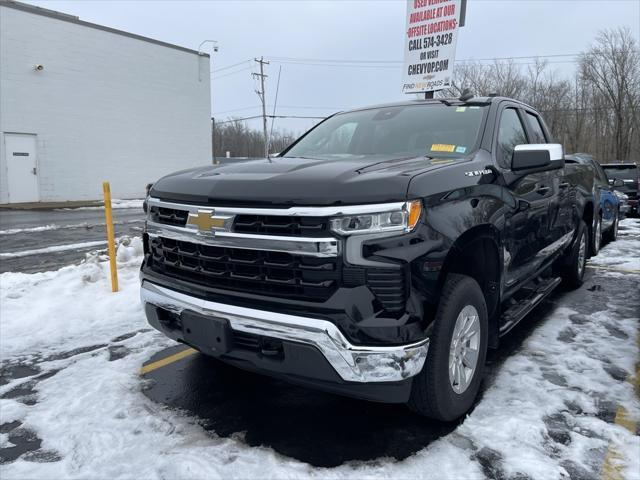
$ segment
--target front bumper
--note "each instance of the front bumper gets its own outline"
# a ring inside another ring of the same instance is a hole
[[[374,382],[401,382],[414,376],[421,371],[426,359],[429,343],[428,338],[411,344],[388,346],[369,346],[355,345],[349,342],[336,325],[326,320],[278,313],[231,305],[209,301],[160,286],[144,280],[141,287],[141,298],[149,317],[148,307],[157,307],[180,317],[186,311],[227,323],[232,332],[240,332],[309,346],[319,351],[343,382],[365,383]],[[314,378],[314,368],[304,374],[310,378]]]

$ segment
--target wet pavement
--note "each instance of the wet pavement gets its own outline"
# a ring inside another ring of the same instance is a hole
[[[67,210],[0,210],[0,273],[8,271],[30,273],[52,270],[82,261],[88,252],[106,248],[106,229],[103,209],[69,209]],[[137,208],[120,208],[113,210],[116,237],[140,235],[144,222],[144,212]],[[61,251],[40,251],[54,247]],[[94,244],[104,240],[104,246]],[[76,245],[92,243],[88,246]]]

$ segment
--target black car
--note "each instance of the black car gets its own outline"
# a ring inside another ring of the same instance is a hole
[[[640,188],[640,170],[636,163],[604,163],[602,166],[606,173],[612,185],[617,180],[622,180],[622,185],[616,186],[616,189],[625,194],[629,197],[628,202],[630,206],[629,214],[640,215],[638,196],[638,192]]]
[[[275,158],[198,168],[170,174],[154,184],[147,199],[141,294],[149,324],[170,337],[235,366],[332,392],[380,402],[406,403],[418,413],[445,421],[458,418],[470,409],[480,388],[486,353],[562,281],[571,289],[581,285],[588,253],[588,225],[592,225],[595,209],[588,169],[581,165],[565,166],[562,146],[554,143],[541,116],[530,106],[505,97],[432,99],[375,106],[335,114],[313,128]]]

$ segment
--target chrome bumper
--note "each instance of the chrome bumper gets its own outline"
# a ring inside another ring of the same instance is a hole
[[[427,354],[429,343],[428,338],[416,343],[397,346],[361,346],[351,344],[334,324],[325,320],[283,314],[212,302],[187,295],[144,281],[141,287],[141,299],[144,304],[151,304],[178,314],[185,310],[228,320],[232,330],[311,345],[318,349],[343,380],[351,382],[391,382],[403,380],[419,373],[423,367]]]

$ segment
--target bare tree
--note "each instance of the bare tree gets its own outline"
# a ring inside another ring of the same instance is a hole
[[[223,123],[219,123],[214,126],[214,151],[216,157],[224,157],[228,150],[234,157],[264,157],[264,136],[262,131],[251,129],[241,119],[232,119]],[[274,130],[271,139],[271,153],[278,152],[285,148],[294,141],[297,136],[293,133]]]
[[[640,102],[640,56],[637,43],[628,28],[619,28],[600,32],[594,44],[580,58],[580,69],[582,77],[593,87],[594,98],[598,97],[602,103],[599,107],[602,111],[610,110],[611,132],[613,136],[613,153],[616,159],[628,159],[632,150],[632,137],[634,130],[638,136],[638,110]],[[599,121],[607,119],[608,114],[600,115]]]

